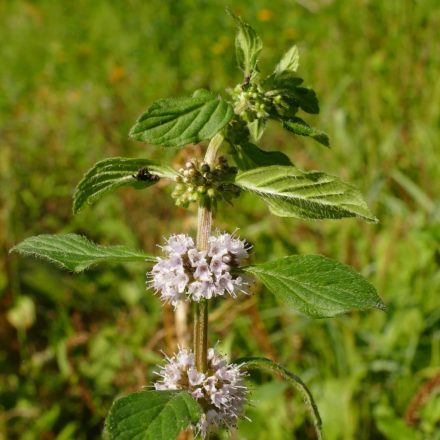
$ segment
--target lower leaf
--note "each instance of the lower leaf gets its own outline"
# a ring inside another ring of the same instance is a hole
[[[14,247],[10,252],[17,252],[21,254],[35,257],[45,259],[60,266],[65,269],[71,270],[75,272],[80,272],[92,265],[101,262],[113,263],[139,261],[155,261],[154,257],[132,249],[122,246],[104,246],[93,243],[86,238],[76,234],[68,234],[48,235],[44,234],[39,236],[29,237]]]
[[[188,393],[184,391],[158,391],[153,390],[134,393],[116,400],[111,408],[106,421],[106,426],[111,440],[130,440],[135,438],[139,440],[175,440],[181,431],[198,422],[202,414],[202,409],[195,399]]]

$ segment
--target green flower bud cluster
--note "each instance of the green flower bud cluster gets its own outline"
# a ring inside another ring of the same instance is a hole
[[[264,91],[260,85],[252,83],[245,86],[241,85],[237,85],[234,89],[232,93],[234,109],[235,113],[239,115],[245,122],[251,122],[257,119],[265,119],[269,117],[270,110],[272,106],[272,99],[265,95]]]
[[[212,167],[206,163],[199,164],[195,161],[187,162],[184,167],[179,170],[179,175],[176,179],[177,184],[172,194],[177,206],[188,207],[191,202],[198,202],[212,209],[216,208],[218,201],[224,200],[229,202],[240,195],[240,188],[232,183],[238,171],[237,167],[230,167],[224,155],[218,158],[217,163]]]

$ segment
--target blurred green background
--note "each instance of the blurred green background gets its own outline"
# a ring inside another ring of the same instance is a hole
[[[109,405],[116,396],[152,383],[154,366],[161,358],[160,350],[174,350],[173,310],[162,310],[158,298],[145,291],[145,266],[98,267],[79,276],[61,272],[44,262],[8,256],[8,249],[25,237],[39,233],[78,232],[102,243],[135,245],[154,253],[162,236],[174,232],[195,232],[194,212],[174,208],[167,188],[160,184],[146,191],[120,190],[74,218],[71,214],[71,193],[84,172],[97,161],[109,156],[142,156],[181,163],[192,150],[172,151],[128,141],[127,134],[136,117],[156,98],[189,93],[200,86],[220,91],[242,80],[234,60],[232,23],[224,12],[225,2],[217,0],[33,1],[0,1],[0,439],[99,439]],[[265,45],[261,64],[263,73],[269,73],[281,54],[294,42],[301,46],[300,74],[321,99],[321,115],[307,119],[331,135],[331,151],[309,140],[290,136],[274,124],[263,137],[262,147],[283,149],[298,167],[334,173],[360,187],[381,223],[374,225],[354,220],[309,222],[271,217],[263,204],[246,195],[234,209],[219,214],[217,227],[230,231],[239,226],[241,235],[255,244],[255,261],[299,252],[320,253],[354,266],[374,283],[388,306],[389,312],[353,313],[330,320],[313,321],[280,307],[270,294],[262,290],[250,298],[214,304],[210,339],[233,358],[245,355],[270,356],[300,375],[310,386],[321,410],[327,439],[440,439],[440,228],[439,224],[440,98],[440,4],[435,0],[274,0],[230,1],[229,6],[257,28]],[[266,384],[256,388],[248,414],[253,422],[243,422],[235,439],[314,439],[301,400],[281,383],[268,377],[256,377]]]

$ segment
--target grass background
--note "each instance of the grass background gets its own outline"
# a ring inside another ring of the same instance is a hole
[[[127,140],[127,132],[140,112],[154,99],[188,93],[201,86],[220,91],[242,80],[233,55],[233,26],[224,12],[223,0],[54,1],[8,1],[0,3],[0,373],[0,439],[92,439],[101,437],[103,419],[114,397],[149,384],[161,351],[170,352],[174,347],[172,310],[163,311],[157,298],[144,290],[144,267],[136,266],[99,267],[79,276],[63,273],[44,263],[8,255],[8,249],[28,235],[76,231],[102,243],[124,243],[155,252],[155,244],[172,231],[195,232],[194,212],[174,209],[168,190],[160,185],[141,192],[122,190],[75,217],[71,216],[71,195],[82,174],[97,161],[109,156],[140,156],[182,163],[194,150],[168,151]],[[295,138],[272,125],[261,142],[265,149],[283,149],[300,168],[321,170],[340,176],[361,188],[380,223],[376,226],[353,220],[308,222],[274,217],[254,198],[245,196],[237,207],[219,213],[218,228],[230,230],[240,226],[240,234],[255,243],[256,262],[292,253],[320,253],[354,266],[375,284],[389,308],[389,312],[353,313],[330,320],[313,321],[282,308],[265,290],[237,302],[225,301],[215,304],[211,317],[211,341],[233,358],[245,355],[271,356],[298,374],[310,385],[321,411],[326,439],[440,439],[440,228],[439,224],[440,50],[440,7],[435,0],[275,0],[229,1],[232,10],[243,15],[261,34],[265,47],[260,65],[266,74],[290,45],[297,42],[301,51],[300,75],[317,91],[321,101],[321,115],[307,119],[331,135],[332,150],[324,149],[309,139]],[[313,439],[313,433],[300,400],[279,381],[258,377],[265,384],[254,389],[255,406],[247,411],[253,422],[243,422],[235,439]]]

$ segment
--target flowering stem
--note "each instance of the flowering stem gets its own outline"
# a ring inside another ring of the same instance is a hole
[[[207,368],[207,344],[208,322],[208,300],[203,300],[194,303],[194,348],[196,367],[200,372],[205,372]],[[207,207],[199,204],[198,213],[197,247],[200,252],[208,249],[208,242],[212,227],[212,211]],[[223,135],[219,133],[213,137],[208,146],[204,160],[210,166],[214,165],[218,150],[224,139]]]

